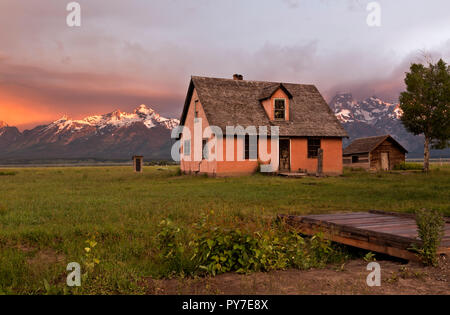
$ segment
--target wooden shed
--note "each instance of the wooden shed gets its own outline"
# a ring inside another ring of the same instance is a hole
[[[405,161],[405,156],[408,151],[397,141],[391,135],[383,135],[385,136],[380,136],[361,138],[355,140],[343,150],[343,162],[344,166],[376,171],[385,170],[390,170],[401,163]]]

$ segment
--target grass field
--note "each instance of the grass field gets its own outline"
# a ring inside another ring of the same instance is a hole
[[[346,171],[342,177],[292,179],[259,175],[236,178],[208,178],[201,176],[179,176],[176,167],[146,167],[143,174],[134,174],[129,167],[32,168],[0,169],[0,293],[65,293],[66,265],[71,261],[79,262],[85,255],[86,241],[94,235],[98,244],[92,251],[92,255],[100,260],[94,277],[76,293],[142,293],[146,290],[139,284],[144,277],[160,277],[162,273],[155,242],[159,221],[169,217],[176,225],[187,229],[200,218],[201,214],[213,211],[217,222],[226,226],[238,226],[244,230],[263,225],[280,213],[302,214],[377,209],[392,211],[412,212],[420,208],[435,208],[450,216],[450,165],[434,166],[430,173],[400,171],[396,172],[371,174],[358,171]]]

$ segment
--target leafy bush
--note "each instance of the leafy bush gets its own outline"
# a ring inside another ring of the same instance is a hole
[[[423,209],[416,212],[416,221],[418,229],[419,236],[422,241],[422,246],[413,245],[413,249],[417,252],[424,264],[436,266],[438,262],[437,259],[437,250],[444,233],[445,222],[442,215],[439,211],[435,210],[429,210]]]
[[[161,258],[165,260],[167,267],[167,274],[204,274],[215,275],[228,272],[248,273],[258,271],[267,271],[279,269],[294,268],[306,269],[316,267],[321,267],[330,262],[343,259],[340,251],[336,248],[320,234],[307,239],[281,225],[275,228],[269,227],[255,232],[243,231],[239,229],[227,228],[216,226],[210,221],[208,216],[203,216],[199,223],[194,225],[188,244],[184,244],[176,235],[181,231],[166,220],[160,226],[161,230],[158,236],[158,247],[160,251]],[[190,254],[189,261],[186,257]]]
[[[165,219],[160,222],[159,227],[160,231],[157,235],[157,247],[159,251],[159,258],[162,269],[160,272],[164,275],[169,277],[175,274],[181,275],[188,274],[193,274],[198,267],[194,264],[196,263],[189,258],[189,251],[186,250],[184,232],[169,219]]]

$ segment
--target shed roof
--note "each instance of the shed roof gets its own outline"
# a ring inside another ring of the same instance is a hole
[[[329,107],[316,87],[312,85],[272,82],[224,79],[193,76],[191,80],[182,115],[180,121],[184,125],[188,109],[194,88],[195,88],[210,125],[218,126],[225,132],[226,126],[235,126],[239,125],[243,127],[254,126],[279,126],[280,136],[307,136],[330,137],[347,137],[348,135]],[[267,115],[260,101],[269,97],[279,88],[283,89],[290,99],[289,121],[271,121]]]
[[[361,153],[368,153],[372,151],[378,147],[382,143],[386,140],[389,139],[403,151],[406,153],[408,152],[403,146],[390,135],[385,135],[381,136],[377,136],[356,139],[349,145],[343,150],[343,155],[347,155]]]

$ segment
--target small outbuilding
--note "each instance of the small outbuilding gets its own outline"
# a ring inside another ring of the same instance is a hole
[[[379,136],[355,139],[354,141],[343,150],[343,162],[344,166],[376,171],[385,170],[390,170],[405,161],[405,157],[408,152],[403,146],[390,135],[382,135],[384,136]]]
[[[138,173],[142,173],[143,171],[143,156],[139,156],[135,155],[134,157],[133,155],[133,163],[134,171]]]

